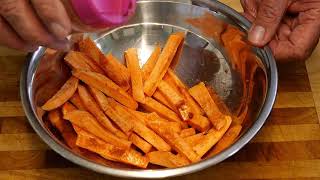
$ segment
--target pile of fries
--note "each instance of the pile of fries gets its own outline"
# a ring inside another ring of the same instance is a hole
[[[124,54],[126,65],[121,64],[111,53],[104,55],[90,38],[86,38],[77,43],[77,48],[66,55],[64,59],[72,71],[72,75],[54,96],[49,99],[41,108],[47,112],[50,124],[59,131],[66,144],[73,150],[77,152],[90,151],[100,156],[94,156],[96,161],[106,160],[118,162],[141,168],[147,168],[149,163],[170,168],[183,166],[197,162],[204,158],[217,154],[233,143],[239,135],[242,127],[232,121],[232,117],[221,101],[217,100],[217,96],[213,89],[208,87],[202,82],[189,89],[186,86],[172,70],[179,59],[183,49],[184,33],[175,33],[170,35],[163,49],[156,44],[154,50],[144,67],[140,68],[137,49],[133,48],[128,49]]]

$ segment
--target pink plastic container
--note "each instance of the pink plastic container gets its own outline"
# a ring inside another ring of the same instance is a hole
[[[65,3],[70,16],[73,22],[73,28],[77,31],[91,31],[103,29],[120,25],[126,23],[129,19],[134,13],[136,5],[136,0],[66,0]]]

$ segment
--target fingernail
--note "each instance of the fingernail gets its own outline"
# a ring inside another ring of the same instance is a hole
[[[49,26],[50,30],[56,37],[57,38],[60,40],[62,40],[66,38],[66,37],[69,33],[69,31],[61,25],[57,23],[51,23]]]
[[[249,41],[254,44],[261,44],[262,40],[263,41],[265,33],[265,28],[261,26],[257,25],[255,26],[249,31],[248,38]]]

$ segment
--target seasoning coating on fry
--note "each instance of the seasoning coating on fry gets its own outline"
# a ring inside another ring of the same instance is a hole
[[[127,139],[127,136],[123,133],[113,126],[109,119],[108,119],[95,101],[93,97],[90,94],[86,87],[79,85],[78,88],[78,92],[81,99],[87,110],[93,115],[94,115],[100,124],[111,132],[113,133],[120,138]]]
[[[143,89],[143,85],[142,74],[141,70],[139,66],[139,62],[138,58],[137,49],[133,48],[129,48],[125,53],[125,57],[127,65],[130,75],[131,85],[132,91],[132,95],[135,100],[141,103],[144,103],[145,101],[145,97]]]
[[[152,96],[152,95],[155,91],[160,81],[164,76],[171,63],[178,48],[184,37],[183,37],[179,35],[170,35],[165,46],[156,63],[148,79],[146,79],[144,86],[144,91],[148,96]]]
[[[193,113],[194,114],[198,114],[203,115],[204,113],[204,112],[194,99],[190,95],[186,86],[179,78],[174,72],[173,70],[169,68],[164,78],[164,80],[168,83],[179,92],[182,94],[185,100]]]
[[[77,136],[71,125],[68,121],[63,120],[61,114],[58,109],[56,109],[51,111],[48,114],[48,118],[51,123],[54,127],[58,129],[67,145],[72,149],[76,147],[76,138]]]
[[[122,104],[130,108],[135,109],[139,106],[138,105],[136,101],[125,91],[111,80],[105,76],[101,74],[92,72],[84,71],[72,71],[73,75],[77,77],[90,86],[91,86],[101,91],[107,95],[113,98]]]
[[[112,161],[116,161],[136,166],[142,168],[146,168],[149,162],[148,158],[147,158],[143,156],[138,152],[131,148],[127,149],[123,149],[115,146],[111,144],[107,143],[92,135],[91,134],[84,131],[80,131],[77,139],[76,144],[80,147],[84,148],[101,155],[103,157],[107,159]]]
[[[76,110],[66,114],[63,118],[69,121],[82,129],[83,129],[98,137],[104,141],[108,143],[112,144],[118,147],[125,148],[129,148],[131,144],[132,143],[126,140],[122,139],[121,139],[111,133],[103,128],[91,114],[85,111]]]
[[[86,110],[85,106],[84,106],[82,101],[81,100],[79,95],[77,91],[76,91],[72,97],[70,98],[70,102],[78,108],[76,109],[82,110]]]
[[[133,134],[130,135],[129,140],[133,142],[132,143],[145,153],[147,153],[151,151],[152,147],[152,145],[147,142],[143,139],[137,135],[133,133]]]
[[[58,92],[49,99],[42,107],[43,110],[49,111],[57,108],[62,105],[70,99],[73,95],[76,92],[79,81],[77,77],[71,76],[66,82],[58,91]]]
[[[161,48],[159,44],[157,44],[152,53],[145,64],[144,64],[142,68],[143,80],[149,79],[148,78],[154,67],[159,57],[161,52]]]
[[[100,50],[90,38],[86,38],[82,40],[78,43],[80,51],[84,53],[94,60],[95,62],[99,63],[100,54],[102,54],[102,52]]]
[[[178,115],[174,112],[165,106],[158,102],[152,98],[148,97],[146,97],[145,104],[142,104],[142,107],[146,109],[147,111],[151,112],[155,112],[161,116],[166,118],[167,119],[171,121],[174,121],[179,123],[183,126],[181,127],[187,127],[187,124],[184,122],[182,122]]]
[[[193,150],[201,157],[207,152],[221,139],[228,129],[230,127],[232,120],[230,117],[231,116],[225,116],[226,123],[225,124],[220,130],[211,129],[205,136],[197,145],[193,147]]]
[[[102,54],[100,58],[100,63],[106,75],[118,85],[126,91],[130,88],[130,75],[128,69],[122,64],[121,64],[119,60],[110,53],[109,53],[105,56]]]
[[[221,129],[225,124],[225,121],[224,116],[220,111],[215,103],[211,97],[204,83],[202,82],[189,89],[189,92],[194,99],[198,102],[205,112],[209,119],[213,125],[217,130]]]

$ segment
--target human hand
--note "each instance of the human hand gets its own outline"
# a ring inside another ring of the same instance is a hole
[[[309,57],[319,41],[320,31],[320,0],[240,0],[244,10],[244,16],[248,18],[253,24],[248,35],[248,39],[253,45],[261,47],[268,44],[272,50],[275,57],[278,61],[301,60],[305,60]]]
[[[69,48],[69,44],[65,37],[71,32],[71,23],[67,13],[61,1],[59,0],[0,0],[0,44],[16,49],[32,52],[40,45],[59,50],[66,50]]]

